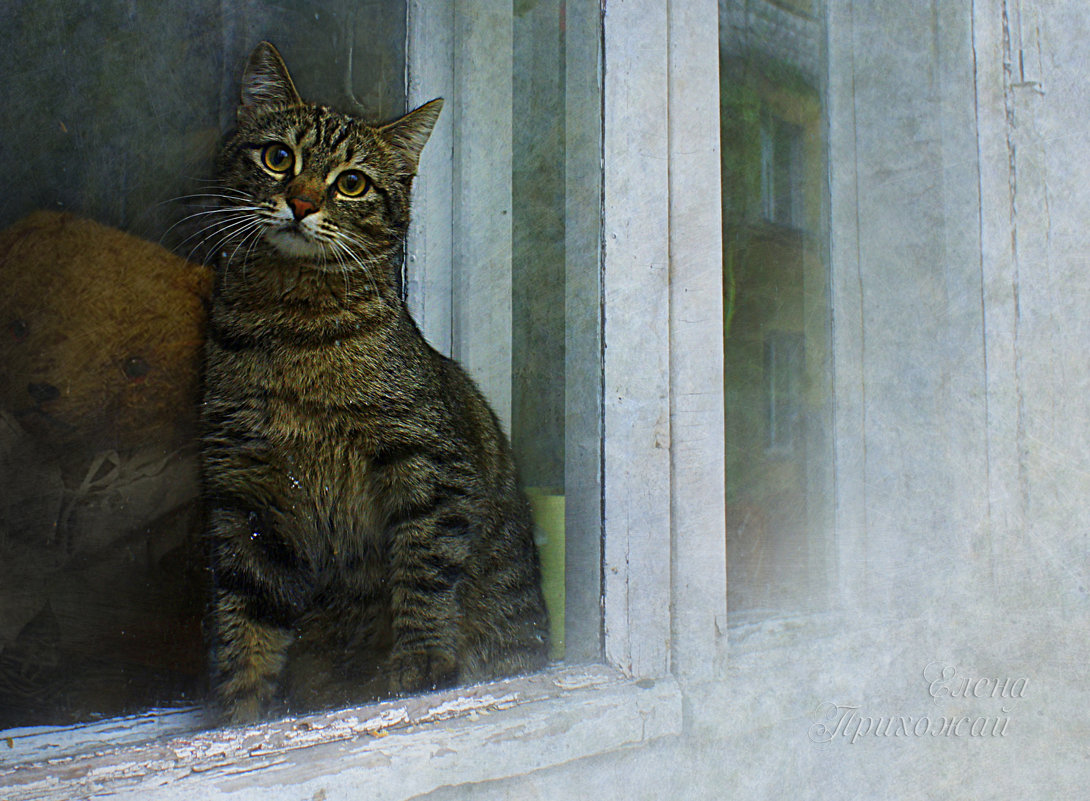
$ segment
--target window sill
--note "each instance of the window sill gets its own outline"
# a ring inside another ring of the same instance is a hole
[[[682,693],[673,678],[635,681],[603,666],[556,669],[542,674],[334,712],[288,718],[256,726],[175,734],[140,743],[102,745],[103,735],[113,730],[122,740],[133,726],[152,731],[152,715],[90,725],[83,745],[74,745],[74,727],[53,732],[69,744],[49,749],[50,733],[37,730],[20,749],[0,742],[0,787],[9,801],[65,799],[102,794],[120,798],[161,799],[269,799],[288,789],[294,798],[334,798],[409,799],[439,787],[508,777],[682,733]]]

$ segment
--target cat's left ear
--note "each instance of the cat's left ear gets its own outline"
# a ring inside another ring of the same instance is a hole
[[[241,85],[241,104],[238,110],[239,116],[262,107],[282,107],[303,104],[282,58],[277,50],[271,43],[264,41],[257,45],[249,57],[243,75]]]
[[[417,168],[421,152],[433,129],[443,105],[443,98],[437,98],[410,112],[401,118],[379,128],[380,133],[403,154],[413,171]]]

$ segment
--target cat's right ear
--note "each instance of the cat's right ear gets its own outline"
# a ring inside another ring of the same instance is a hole
[[[241,88],[241,103],[237,112],[240,117],[250,112],[263,108],[273,108],[300,105],[302,101],[294,85],[282,58],[277,50],[271,43],[264,41],[257,45],[250,55],[243,73]]]
[[[411,170],[415,171],[423,148],[431,134],[443,105],[443,98],[436,98],[403,116],[399,119],[383,126],[379,129],[401,152],[410,166]]]

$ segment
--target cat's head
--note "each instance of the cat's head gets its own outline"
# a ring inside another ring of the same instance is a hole
[[[302,101],[282,59],[272,44],[261,42],[250,56],[243,75],[236,130],[226,138],[217,161],[221,195],[228,207],[215,217],[222,243],[215,246],[228,254],[247,254],[264,242],[282,257],[301,258],[321,268],[338,269],[351,268],[396,253],[408,227],[410,186],[423,148],[441,111],[442,99],[433,100],[392,123],[376,126],[326,107]]]

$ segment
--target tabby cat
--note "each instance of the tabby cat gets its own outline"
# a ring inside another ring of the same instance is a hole
[[[221,207],[208,212],[218,265],[206,353],[203,454],[215,588],[211,617],[213,666],[219,704],[228,720],[241,723],[267,714],[273,704],[311,708],[536,670],[547,660],[547,626],[528,504],[518,489],[510,449],[495,416],[464,370],[427,345],[401,299],[396,278],[410,211],[409,192],[421,152],[443,104],[437,99],[388,124],[377,126],[301,100],[276,49],[264,42],[252,52],[244,72],[236,129],[226,137],[217,160]]]

